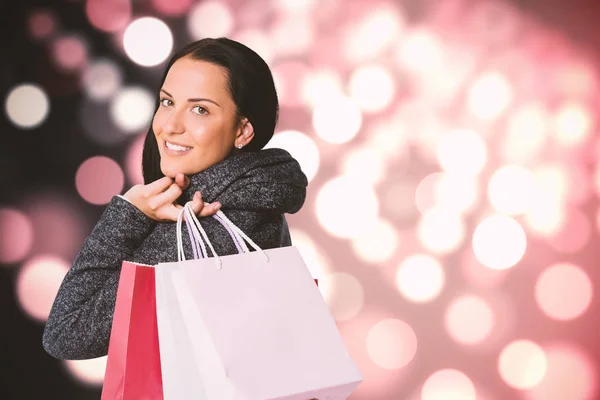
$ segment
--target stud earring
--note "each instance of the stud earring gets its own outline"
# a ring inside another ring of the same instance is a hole
[[[237,147],[238,149],[242,149],[243,145],[242,144],[238,144]]]

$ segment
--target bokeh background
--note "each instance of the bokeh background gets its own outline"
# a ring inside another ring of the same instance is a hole
[[[272,66],[280,97],[282,118],[270,146],[286,148],[299,160],[310,181],[305,208],[288,218],[294,241],[319,283],[349,350],[366,379],[350,399],[387,400],[590,400],[600,398],[598,321],[600,316],[598,254],[600,176],[598,34],[599,3],[595,1],[507,0],[97,0],[5,1],[0,2],[2,53],[0,60],[0,188],[0,360],[0,399],[98,399],[107,359],[63,362],[49,357],[41,347],[42,328],[61,280],[110,198],[141,182],[140,158],[143,135],[149,123],[166,58],[177,48],[202,37],[229,36],[255,49]]]

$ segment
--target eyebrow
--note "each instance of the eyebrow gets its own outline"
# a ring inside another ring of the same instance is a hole
[[[191,102],[199,102],[204,101],[212,103],[219,107],[221,107],[218,103],[210,99],[204,98],[190,98],[186,101]],[[161,89],[161,92],[163,92],[167,95],[171,97],[173,97],[170,93],[163,89]]]

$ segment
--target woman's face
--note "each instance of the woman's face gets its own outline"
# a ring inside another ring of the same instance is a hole
[[[235,104],[228,91],[226,70],[220,66],[207,62],[184,57],[176,61],[168,72],[160,92],[160,105],[153,119],[152,127],[155,134],[161,158],[161,170],[165,176],[174,177],[179,172],[190,175],[200,172],[223,160],[238,143],[245,144],[244,137],[240,136],[245,120],[238,121]]]

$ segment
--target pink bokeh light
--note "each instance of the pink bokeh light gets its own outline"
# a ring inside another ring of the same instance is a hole
[[[32,13],[29,18],[28,23],[28,28],[31,36],[36,39],[40,40],[47,39],[53,36],[56,30],[57,24],[56,17],[51,12],[43,10],[39,10]]]
[[[8,264],[18,262],[28,255],[32,247],[34,236],[33,226],[31,221],[24,213],[19,210],[10,208],[4,208],[0,210],[0,263],[6,263]]]
[[[61,283],[69,268],[69,264],[64,260],[55,256],[47,255],[36,257],[28,261],[21,269],[17,278],[16,287],[16,292],[19,303],[22,309],[31,317],[37,320],[42,321],[47,320],[51,308]]]
[[[77,190],[83,199],[92,204],[98,205],[107,204],[114,195],[120,194],[123,188],[124,182],[124,177],[121,167],[114,161],[108,157],[100,156],[96,156],[88,159],[81,164],[77,171],[75,179],[75,183]]]
[[[62,69],[66,71],[75,71],[84,68],[87,63],[87,51],[86,46],[81,39],[73,36],[64,36],[53,42],[52,51],[55,63]]]
[[[130,20],[132,15],[132,8],[130,0],[87,0],[85,9],[87,17],[92,25],[98,29],[107,32],[113,33],[119,31],[125,27]]]
[[[190,8],[193,3],[193,0],[152,0],[152,6],[160,13],[170,17],[175,17],[180,16],[186,13]]]
[[[360,400],[385,399],[393,398],[399,385],[407,384],[416,365],[415,361],[408,363],[404,368],[389,370],[378,365],[370,357],[367,345],[368,336],[372,329],[377,323],[394,317],[390,314],[377,310],[369,309],[363,311],[359,316],[345,323],[339,325],[339,328],[350,355],[357,365],[363,376],[364,380],[353,393],[351,397]],[[398,347],[391,351],[399,351]],[[416,342],[411,343],[416,346]],[[417,352],[415,357],[419,357]]]
[[[23,208],[34,226],[34,242],[31,254],[35,255],[42,254],[53,254],[67,260],[74,258],[79,250],[87,229],[87,222],[77,202],[60,194],[52,193],[39,194],[25,200]]]
[[[572,344],[566,343],[553,343],[545,347],[547,362],[547,370],[545,375],[541,382],[534,388],[525,392],[526,398],[530,400],[595,400],[598,393],[598,373],[597,368],[588,355],[583,350]]]
[[[535,285],[535,298],[538,305],[543,312],[550,318],[560,321],[568,321],[579,317],[586,312],[591,303],[593,295],[593,287],[592,282],[585,270],[576,265],[568,263],[559,263],[545,269],[539,276]]]

